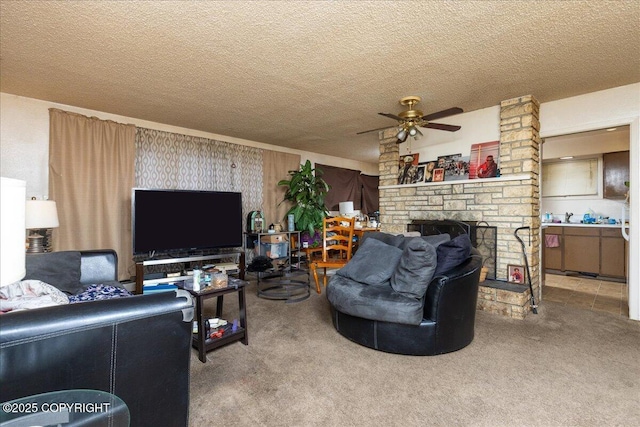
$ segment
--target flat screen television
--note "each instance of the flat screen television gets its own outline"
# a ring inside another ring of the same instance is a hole
[[[241,193],[234,192],[142,189],[135,187],[132,191],[132,219],[133,253],[137,255],[155,253],[159,254],[220,248],[242,247],[242,208]]]

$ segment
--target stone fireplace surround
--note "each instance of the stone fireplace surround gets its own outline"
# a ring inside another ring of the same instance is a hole
[[[395,129],[380,132],[380,155],[379,160],[380,182],[380,220],[383,231],[397,233],[406,232],[408,224],[415,220],[434,220],[483,221],[497,228],[497,245],[496,282],[488,281],[481,285],[479,290],[478,309],[523,320],[531,310],[528,286],[506,284],[508,264],[525,265],[521,245],[514,237],[515,228],[526,226],[531,227],[531,245],[526,247],[535,299],[540,299],[540,268],[539,164],[539,153],[541,141],[539,134],[539,103],[533,96],[529,95],[500,102],[500,178],[495,178],[402,185],[397,185],[399,146],[396,142]]]

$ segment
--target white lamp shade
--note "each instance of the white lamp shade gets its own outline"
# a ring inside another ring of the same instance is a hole
[[[26,182],[19,180],[9,178],[1,177],[0,208],[0,286],[5,286],[20,280],[26,275],[25,266],[25,212]]]
[[[353,201],[348,201],[344,202],[340,202],[339,205],[339,209],[340,215],[344,215],[353,214],[354,212],[354,208]]]
[[[26,203],[26,229],[32,229],[55,228],[59,226],[59,222],[57,213],[56,202],[47,200],[28,200]]]

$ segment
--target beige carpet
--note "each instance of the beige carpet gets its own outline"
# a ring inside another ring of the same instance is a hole
[[[313,293],[308,300],[294,304],[257,298],[253,282],[248,293],[249,346],[237,342],[209,353],[207,364],[200,363],[193,349],[191,367],[190,426],[388,426],[640,426],[640,323],[606,313],[584,311],[550,302],[542,304],[537,315],[530,314],[524,322],[481,312],[477,312],[476,335],[471,345],[457,352],[431,357],[406,356],[383,353],[356,344],[339,335],[332,326],[326,296]],[[237,298],[227,298],[224,304],[228,319],[237,308]],[[211,299],[206,307],[211,310],[216,306]]]

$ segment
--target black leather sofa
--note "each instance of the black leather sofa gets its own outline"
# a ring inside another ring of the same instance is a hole
[[[0,316],[0,401],[5,402],[17,400],[32,401],[31,396],[58,391],[85,390],[101,390],[117,397],[123,402],[131,426],[186,426],[188,422],[189,394],[189,376],[194,305],[191,296],[185,291],[178,291],[56,306],[7,313]],[[82,251],[82,278],[91,281],[117,277],[113,251]],[[90,421],[74,419],[72,413],[71,425],[95,426],[122,425],[121,413],[100,412]],[[3,405],[2,421],[24,414],[6,414]]]
[[[408,322],[388,318],[407,310],[399,303],[396,311],[393,305],[398,297],[392,290],[366,286],[337,275],[332,278],[327,287],[327,294],[330,304],[333,324],[338,332],[352,341],[374,349],[392,353],[411,355],[434,355],[456,351],[470,344],[474,337],[475,320],[479,278],[482,262],[482,258],[475,249],[469,248],[468,252],[469,256],[461,263],[450,269],[438,273],[431,279],[423,297],[410,302],[421,311],[421,320]],[[345,292],[336,292],[337,288],[355,288],[349,290],[357,301],[344,301]],[[375,309],[384,306],[389,313],[385,319],[377,318]],[[359,310],[365,314],[361,316],[352,313]],[[364,310],[361,305],[371,305]]]

